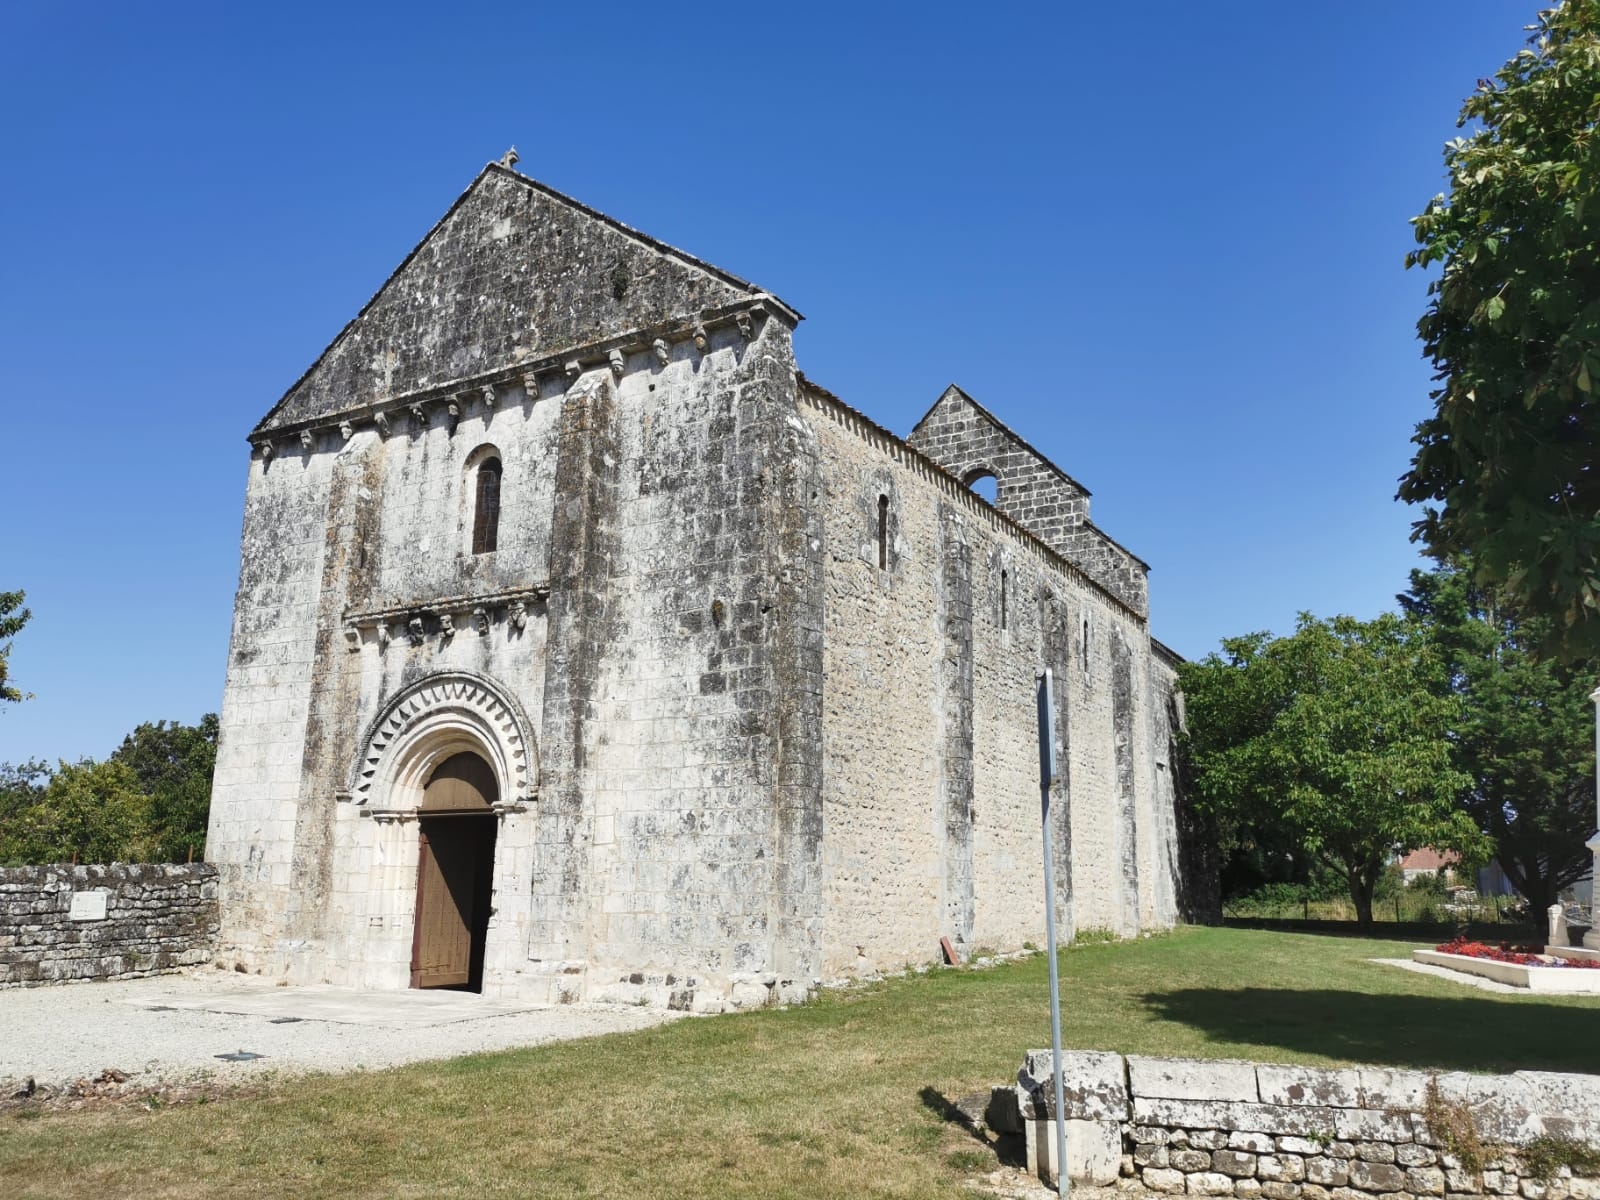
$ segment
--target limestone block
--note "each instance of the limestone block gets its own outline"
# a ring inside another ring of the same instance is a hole
[[[1062,1123],[1066,1146],[1068,1181],[1110,1186],[1118,1179],[1121,1155],[1121,1126],[1115,1122],[1068,1119]],[[1058,1181],[1054,1158],[1056,1150],[1056,1133],[1052,1121],[1027,1120],[1024,1130],[1028,1170],[1049,1185],[1055,1186]]]
[[[1136,1143],[1133,1152],[1133,1161],[1136,1167],[1168,1168],[1170,1164],[1170,1152],[1168,1146],[1149,1143]]]
[[[1213,1172],[1199,1172],[1186,1176],[1186,1194],[1206,1196],[1229,1196],[1233,1194],[1234,1180],[1230,1176]]]
[[[1361,1109],[1334,1109],[1333,1131],[1338,1138],[1360,1142],[1379,1140],[1398,1143],[1413,1141],[1413,1125],[1410,1113],[1390,1112]]]
[[[1151,1191],[1167,1194],[1180,1193],[1184,1192],[1186,1184],[1186,1177],[1180,1170],[1150,1167],[1144,1170],[1141,1176],[1144,1186]]]
[[[1365,1191],[1392,1192],[1403,1190],[1405,1178],[1401,1170],[1391,1164],[1358,1159],[1350,1162],[1350,1185]]]
[[[1395,1149],[1392,1145],[1382,1142],[1360,1142],[1355,1145],[1357,1159],[1369,1162],[1387,1164],[1393,1164],[1396,1159]]]
[[[1327,1070],[1305,1067],[1285,1067],[1262,1064],[1256,1068],[1260,1100],[1265,1103],[1287,1105],[1305,1105],[1355,1108],[1360,1106],[1361,1086],[1359,1072],[1353,1069]]]
[[[1331,1200],[1331,1190],[1325,1187],[1311,1183],[1307,1183],[1301,1186],[1301,1195],[1304,1200]]]
[[[1261,1154],[1273,1152],[1276,1148],[1274,1139],[1270,1134],[1236,1131],[1228,1135],[1227,1148]]]
[[[1349,1181],[1348,1161],[1330,1157],[1318,1156],[1305,1159],[1305,1177],[1308,1182],[1325,1187],[1345,1187]]]
[[[1128,1090],[1123,1057],[1115,1053],[1064,1050],[1062,1056],[1063,1111],[1069,1119],[1095,1121],[1122,1121],[1128,1119]],[[1025,1070],[1042,1086],[1046,1099],[1053,1103],[1054,1062],[1052,1050],[1029,1050],[1024,1061]]]
[[[1257,1177],[1265,1181],[1290,1182],[1300,1182],[1306,1178],[1304,1159],[1298,1155],[1280,1154],[1267,1154],[1259,1156],[1257,1164]]]
[[[1531,1071],[1517,1071],[1512,1077],[1529,1088],[1539,1100],[1541,1109],[1546,1115],[1555,1114],[1576,1123],[1600,1126],[1600,1086],[1593,1075]]]
[[[1256,1064],[1242,1061],[1160,1058],[1131,1055],[1126,1058],[1132,1093],[1138,1098],[1255,1102],[1259,1100]]]
[[[1159,1126],[1137,1125],[1131,1125],[1129,1132],[1135,1142],[1163,1145],[1168,1143],[1170,1135],[1168,1130]]]
[[[1419,1196],[1424,1195],[1438,1196],[1445,1194],[1446,1186],[1444,1173],[1439,1167],[1409,1167],[1404,1170],[1405,1190]]]
[[[1360,1107],[1385,1110],[1420,1110],[1425,1102],[1428,1082],[1431,1077],[1427,1072],[1370,1067],[1357,1068],[1361,1100]]]
[[[1396,1146],[1396,1163],[1403,1167],[1414,1167],[1435,1166],[1439,1157],[1435,1151],[1425,1146],[1407,1143]]]
[[[1277,1181],[1265,1181],[1260,1184],[1260,1194],[1267,1200],[1298,1200],[1302,1193],[1302,1184]]]
[[[1205,1150],[1218,1150],[1228,1147],[1230,1134],[1222,1130],[1190,1130],[1188,1134],[1188,1144],[1193,1148]]]
[[[1292,1135],[1306,1137],[1332,1130],[1335,1110],[1321,1107],[1284,1106],[1221,1101],[1154,1099],[1140,1095],[1135,1087],[1133,1119],[1141,1123],[1201,1129],[1219,1129]]]
[[[1482,1179],[1478,1173],[1465,1170],[1458,1165],[1443,1167],[1447,1193],[1477,1195],[1483,1193]]]
[[[1256,1172],[1257,1155],[1225,1149],[1214,1152],[1212,1156],[1212,1169],[1236,1178],[1253,1178]]]
[[[1280,1136],[1275,1138],[1276,1148],[1281,1152],[1302,1155],[1316,1155],[1324,1153],[1324,1144],[1310,1139],[1294,1136]]]
[[[1184,1149],[1170,1151],[1169,1161],[1174,1168],[1187,1172],[1209,1171],[1212,1166],[1212,1156],[1210,1152],[1196,1149]]]
[[[1233,1194],[1237,1200],[1259,1200],[1263,1193],[1261,1184],[1254,1178],[1236,1178],[1234,1185]]]

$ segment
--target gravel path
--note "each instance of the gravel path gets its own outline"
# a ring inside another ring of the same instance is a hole
[[[40,1084],[61,1087],[111,1068],[127,1074],[130,1088],[211,1080],[230,1085],[310,1071],[358,1070],[639,1029],[680,1018],[683,1014],[656,1009],[587,1004],[555,1007],[533,1007],[458,993],[418,992],[365,993],[333,988],[280,988],[251,983],[236,975],[205,971],[139,980],[0,990],[0,1099],[10,1095],[31,1076]],[[262,1057],[231,1063],[215,1056],[245,1050]]]

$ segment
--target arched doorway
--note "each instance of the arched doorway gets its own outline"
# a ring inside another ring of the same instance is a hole
[[[411,986],[418,988],[450,988],[481,992],[486,939],[492,900],[492,882],[497,821],[494,807],[499,797],[495,774],[487,762],[474,752],[460,752],[442,761],[427,779],[417,816],[420,828],[416,910],[411,967]]]

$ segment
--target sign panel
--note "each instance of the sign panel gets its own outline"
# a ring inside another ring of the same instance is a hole
[[[104,890],[73,892],[70,904],[69,919],[76,921],[102,920],[107,918],[107,908],[108,892]]]

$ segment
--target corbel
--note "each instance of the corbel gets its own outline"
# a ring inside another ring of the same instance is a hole
[[[735,314],[735,321],[741,338],[747,342],[753,339],[753,328],[750,313],[742,311]]]
[[[275,449],[272,442],[266,441],[261,444],[259,448],[261,457],[264,464],[269,463],[275,454]]]
[[[613,376],[620,381],[626,370],[626,357],[620,349],[612,349],[608,354],[608,363]]]
[[[377,642],[380,653],[386,649],[391,639],[390,627],[387,621],[381,621],[376,625]]]
[[[312,453],[315,447],[315,437],[311,430],[302,430],[299,435],[299,440],[303,451],[308,455]]]
[[[344,630],[347,643],[347,649],[351,652],[359,652],[361,645],[361,636],[359,628],[353,624],[345,626]]]
[[[472,616],[476,632],[481,636],[487,636],[490,632],[490,617],[486,608],[480,605],[473,609]]]
[[[460,405],[452,399],[446,406],[448,435],[454,437],[460,418]]]
[[[387,439],[391,431],[391,423],[387,414],[381,411],[374,414],[373,420],[376,428],[381,439]]]
[[[456,632],[453,621],[452,615],[448,613],[442,613],[439,617],[441,640],[447,641],[453,638]]]
[[[412,419],[410,432],[413,438],[417,437],[426,427],[428,421],[422,403],[413,403],[407,407]]]
[[[497,407],[497,392],[492,383],[480,386],[479,395],[486,409],[492,411]]]
[[[410,643],[414,646],[421,646],[425,639],[425,628],[422,616],[411,617],[407,624],[407,632]]]
[[[339,427],[339,433],[343,441],[347,442],[353,437],[353,425],[351,421],[347,419],[340,422]]]
[[[538,372],[534,370],[527,370],[521,373],[521,382],[529,402],[536,402],[539,396]]]
[[[664,338],[658,337],[652,341],[652,350],[657,363],[663,367],[669,364],[671,356],[671,347]]]
[[[510,609],[509,624],[520,635],[525,629],[527,622],[527,609],[524,601],[518,600],[513,603]]]
[[[567,361],[564,365],[563,369],[566,376],[569,380],[575,380],[582,374],[582,367],[578,360],[574,359]]]
[[[707,352],[709,345],[709,337],[703,324],[696,324],[692,333],[693,342],[700,353]]]

